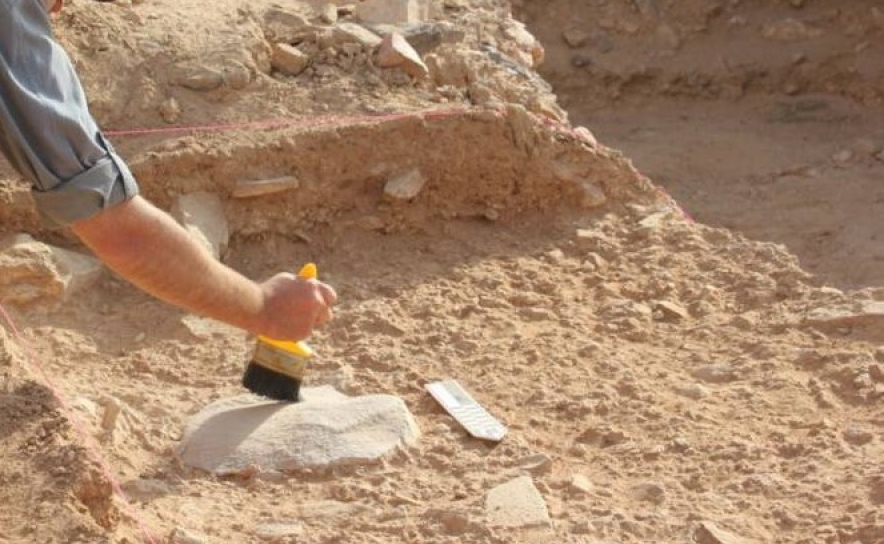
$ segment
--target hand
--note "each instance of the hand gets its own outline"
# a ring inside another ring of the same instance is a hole
[[[283,273],[275,276],[260,285],[263,295],[263,306],[257,329],[259,334],[278,340],[301,340],[307,338],[315,327],[321,326],[333,318],[332,307],[337,303],[337,296],[333,288],[317,280],[299,278],[292,274]]]

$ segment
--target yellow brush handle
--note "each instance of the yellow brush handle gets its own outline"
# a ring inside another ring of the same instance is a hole
[[[307,263],[302,267],[298,273],[298,277],[305,279],[317,279],[318,273],[317,266],[313,263]]]
[[[262,336],[258,337],[262,342],[295,354],[301,357],[308,358],[313,355],[313,349],[303,341],[296,342],[275,340]],[[317,266],[313,263],[307,263],[298,272],[298,277],[304,279],[316,279],[318,274]]]

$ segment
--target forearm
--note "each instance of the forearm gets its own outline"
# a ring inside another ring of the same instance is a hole
[[[168,215],[140,197],[136,197],[86,220],[74,224],[73,231],[105,264],[138,287],[160,299],[195,313],[216,319],[252,332],[260,333],[263,298],[261,288],[255,283],[219,262]]]

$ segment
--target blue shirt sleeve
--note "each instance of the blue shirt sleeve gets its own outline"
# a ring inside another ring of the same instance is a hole
[[[32,183],[32,193],[38,210],[45,223],[51,227],[65,226],[90,217],[138,194],[138,186],[128,167],[105,139],[89,111],[82,86],[68,56],[54,38],[43,0],[0,0],[0,149],[13,166]]]

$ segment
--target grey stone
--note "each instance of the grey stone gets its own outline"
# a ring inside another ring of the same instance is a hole
[[[172,212],[173,217],[202,245],[218,259],[226,249],[229,241],[229,230],[221,199],[218,195],[204,192],[198,192],[180,196],[173,207]]]
[[[676,386],[675,390],[679,395],[696,400],[702,399],[708,396],[709,394],[708,390],[699,384],[692,384],[690,385],[684,385]]]
[[[842,434],[845,441],[854,445],[864,445],[869,443],[874,440],[874,435],[871,431],[853,426],[844,430]]]
[[[321,467],[372,462],[401,447],[414,443],[420,437],[417,424],[401,399],[386,395],[348,397],[328,386],[303,389],[304,402],[280,404],[251,394],[217,401],[192,418],[185,432],[179,452],[181,458],[187,465],[220,474],[236,473],[255,466],[265,470],[291,470],[299,468]]]
[[[95,258],[72,251],[48,245],[38,241],[25,233],[6,237],[0,241],[0,298],[11,304],[22,306],[33,304],[59,302],[76,293],[92,287],[100,278],[104,269],[103,265]]]
[[[422,5],[418,0],[366,0],[356,5],[353,15],[361,21],[368,23],[385,23],[389,24],[412,23],[421,21],[424,17]]]
[[[486,497],[485,510],[490,526],[522,528],[537,527],[549,527],[551,522],[547,506],[543,498],[530,477],[522,476],[493,488]]]
[[[589,479],[585,475],[579,474],[574,474],[570,480],[568,488],[570,492],[580,495],[586,495],[590,493],[592,489],[592,485]]]
[[[336,4],[332,3],[327,3],[322,6],[319,14],[320,18],[324,23],[329,24],[335,24],[338,20],[338,8]]]
[[[416,168],[391,179],[385,184],[384,193],[389,197],[398,200],[409,200],[415,198],[424,187],[426,180],[420,170]]]
[[[302,73],[308,66],[310,62],[310,56],[301,51],[297,48],[288,44],[282,43],[277,43],[272,47],[271,65],[275,70],[285,75],[292,76],[296,76]]]

